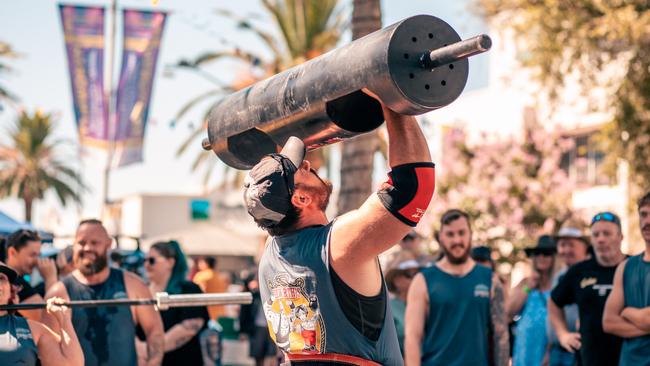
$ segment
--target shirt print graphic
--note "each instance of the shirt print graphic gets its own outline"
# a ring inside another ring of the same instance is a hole
[[[268,281],[268,286],[271,294],[270,299],[263,305],[270,336],[283,351],[293,354],[316,354],[323,353],[325,346],[325,329],[323,320],[319,310],[319,306],[314,286],[308,290],[306,285],[305,277],[292,278],[288,273],[279,273],[273,279]]]

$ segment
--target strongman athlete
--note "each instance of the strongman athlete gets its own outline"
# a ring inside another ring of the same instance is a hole
[[[401,240],[418,222],[430,202],[434,189],[435,174],[427,143],[415,118],[398,114],[382,106],[389,137],[389,179],[376,194],[371,195],[361,207],[328,222],[325,212],[332,189],[331,184],[321,179],[304,158],[305,145],[295,137],[289,139],[279,154],[271,154],[261,160],[246,176],[244,198],[247,208],[257,224],[271,235],[259,265],[261,295],[271,337],[284,352],[291,365],[403,365],[393,320],[387,300],[387,292],[377,258],[379,254]]]

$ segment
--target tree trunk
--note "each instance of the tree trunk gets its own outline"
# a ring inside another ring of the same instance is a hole
[[[378,146],[378,138],[374,131],[343,142],[341,162],[341,179],[337,210],[339,215],[359,207],[367,199],[371,192],[373,165],[373,158]],[[381,13],[380,0],[353,0],[352,27],[352,40],[360,38],[381,28]]]
[[[30,197],[23,197],[24,202],[25,214],[25,221],[31,223],[32,215],[32,211],[33,199]]]

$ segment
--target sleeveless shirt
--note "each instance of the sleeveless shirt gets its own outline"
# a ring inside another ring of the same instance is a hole
[[[130,366],[137,366],[137,357],[135,347],[135,328],[130,307],[126,306],[103,306],[105,307],[85,308],[76,307],[72,308],[72,322],[84,354],[86,366],[107,366],[111,365]],[[110,268],[110,274],[106,281],[97,285],[84,285],[70,274],[61,280],[65,286],[71,300],[95,300],[124,299],[128,298],[124,280],[124,274],[122,270]]]
[[[0,317],[0,365],[24,365],[29,366],[36,365],[38,360],[38,351],[31,332],[28,322],[25,318],[8,314]]]
[[[643,261],[643,253],[636,256],[630,257],[625,265],[623,277],[624,301],[625,307],[644,308],[650,306],[650,263]],[[629,338],[624,338],[620,358],[620,366],[650,366],[650,335],[646,335],[641,337]]]
[[[462,277],[450,275],[435,266],[421,270],[427,285],[429,300],[429,313],[425,326],[421,357],[422,365],[473,366],[485,366],[489,365],[488,354],[488,334],[491,327],[490,310],[490,299],[492,280],[492,271],[488,268],[476,264],[471,271]]]
[[[292,354],[320,354],[331,353],[356,356],[388,366],[403,365],[391,311],[387,301],[382,329],[378,341],[372,341],[359,332],[344,314],[338,302],[330,275],[329,244],[332,223],[325,226],[304,228],[296,232],[281,236],[273,237],[266,247],[259,264],[260,291],[268,328],[272,339],[284,352]]]

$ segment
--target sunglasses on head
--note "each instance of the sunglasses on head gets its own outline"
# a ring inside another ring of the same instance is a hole
[[[613,223],[619,226],[621,225],[620,220],[615,214],[608,212],[604,212],[598,214],[594,216],[591,222],[592,227],[596,222],[601,221],[605,221]]]

